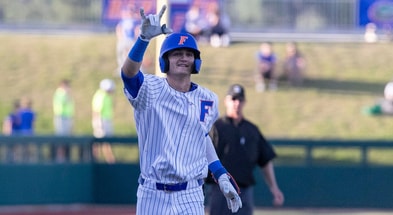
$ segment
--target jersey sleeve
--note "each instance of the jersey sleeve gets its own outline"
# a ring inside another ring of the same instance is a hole
[[[126,77],[122,72],[121,75],[124,85],[125,90],[134,98],[136,98],[138,94],[140,88],[144,80],[144,78],[143,73],[139,71],[137,75],[131,78]]]
[[[139,77],[127,78],[123,79],[124,83],[124,93],[127,98],[133,107],[137,110],[145,110],[153,105],[158,96],[162,93],[165,81],[165,79],[151,74],[147,74],[140,72],[135,76],[141,76]]]
[[[266,164],[277,156],[271,144],[268,142],[266,140],[262,134],[260,134],[260,138],[259,151],[260,155],[258,161],[258,165],[262,167],[264,167]]]

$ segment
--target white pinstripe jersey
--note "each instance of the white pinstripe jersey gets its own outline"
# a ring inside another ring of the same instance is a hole
[[[205,88],[198,86],[195,90],[184,93],[175,90],[169,86],[165,78],[154,76],[156,75],[144,74],[144,81],[135,100],[125,88],[124,93],[134,108],[134,115],[137,127],[140,158],[140,165],[142,177],[164,183],[177,183],[191,180],[192,179],[201,179],[206,177],[208,172],[206,154],[206,145],[211,141],[208,133],[212,125],[219,115],[218,108],[218,99],[216,94]]]

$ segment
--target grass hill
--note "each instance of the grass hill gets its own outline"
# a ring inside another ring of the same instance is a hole
[[[392,139],[393,119],[388,117],[374,117],[363,115],[361,111],[364,106],[372,105],[378,97],[383,96],[384,85],[392,78],[393,61],[391,57],[392,44],[388,43],[367,44],[363,43],[300,43],[299,47],[307,59],[307,79],[303,87],[294,88],[281,81],[277,91],[258,93],[254,91],[255,54],[259,47],[259,43],[237,43],[225,48],[213,48],[205,44],[200,44],[203,60],[201,73],[193,76],[193,81],[215,91],[222,100],[229,84],[238,83],[245,85],[248,100],[245,108],[246,116],[258,125],[267,137],[309,138],[383,139]],[[62,78],[70,78],[76,103],[75,134],[91,134],[91,99],[102,78],[113,78],[117,84],[117,90],[115,96],[115,133],[119,135],[135,134],[135,128],[132,109],[123,95],[121,81],[116,71],[115,34],[63,35],[2,34],[0,37],[1,78],[0,83],[0,117],[4,118],[11,109],[12,100],[26,96],[33,100],[33,106],[38,115],[36,129],[38,134],[53,134],[52,103],[53,92]],[[146,72],[154,73],[156,58],[154,54],[155,46],[153,41],[148,50],[148,54],[153,63]],[[277,42],[274,46],[280,61],[284,55],[284,44]],[[225,112],[222,103],[220,103],[221,113]]]

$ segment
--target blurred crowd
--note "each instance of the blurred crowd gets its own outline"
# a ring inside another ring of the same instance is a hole
[[[256,69],[255,88],[257,92],[263,92],[267,90],[273,91],[277,89],[279,81],[287,81],[290,86],[301,86],[304,81],[305,72],[306,68],[306,60],[304,56],[299,49],[296,42],[287,42],[285,50],[285,55],[282,61],[282,68],[277,68],[278,62],[278,57],[276,53],[272,42],[262,42],[256,55],[256,60],[257,64]]]
[[[230,45],[230,35],[229,37],[230,19],[226,14],[222,12],[217,2],[210,2],[205,10],[203,10],[199,2],[195,1],[190,7],[185,16],[186,20],[183,27],[183,31],[191,34],[200,42],[210,43],[212,47],[226,47]]]
[[[99,84],[98,88],[92,98],[92,116],[91,120],[94,137],[99,138],[105,137],[113,135],[113,127],[112,123],[113,117],[114,105],[112,96],[115,89],[115,82],[110,79],[103,79]],[[53,120],[54,134],[57,136],[73,136],[73,124],[75,108],[74,104],[74,100],[71,88],[71,81],[68,79],[62,79],[55,90],[53,96]],[[4,136],[30,136],[35,135],[35,123],[37,115],[33,108],[31,99],[27,98],[23,98],[14,101],[12,109],[3,121],[2,132]],[[37,159],[37,153],[27,145],[17,144],[7,145],[5,160],[8,162],[29,162]],[[50,145],[50,159],[54,162],[60,163],[69,162],[71,158],[70,144],[54,144]],[[115,159],[111,147],[108,143],[94,143],[92,149],[93,159],[98,159],[102,157],[108,163],[114,163]],[[79,157],[82,157],[82,150],[79,150]]]

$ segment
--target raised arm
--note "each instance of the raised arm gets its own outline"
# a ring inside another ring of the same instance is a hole
[[[140,9],[141,21],[141,25],[140,34],[136,42],[129,52],[128,57],[125,61],[123,65],[122,70],[123,74],[127,77],[134,77],[139,71],[141,67],[144,54],[149,43],[150,39],[151,39],[159,35],[164,34],[170,33],[173,31],[167,27],[165,23],[161,26],[160,22],[163,15],[166,9],[166,5],[164,5],[159,13],[154,15],[150,14],[146,16],[143,8]]]

